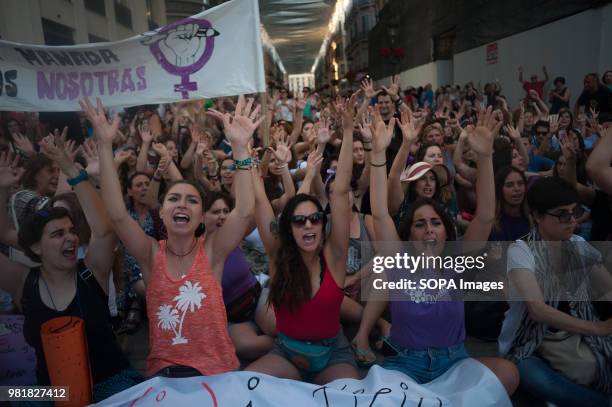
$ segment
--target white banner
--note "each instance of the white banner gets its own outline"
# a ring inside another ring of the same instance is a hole
[[[86,96],[94,99],[99,96],[105,106],[124,106],[171,102],[188,99],[217,97],[265,91],[265,83],[258,4],[257,0],[232,0],[202,13],[147,33],[117,42],[67,46],[39,46],[0,41],[0,110],[27,111],[80,111],[78,100]]]
[[[115,395],[95,405],[112,407],[165,406],[199,406],[204,407],[245,406],[249,407],[266,406],[292,407],[313,406],[331,407],[388,406],[419,407],[463,406],[467,407],[482,406],[511,407],[511,403],[502,385],[491,371],[474,359],[467,359],[458,363],[442,376],[430,383],[420,385],[402,373],[373,366],[364,380],[340,379],[323,386],[283,379],[252,372],[234,372],[213,376],[178,379],[154,378]]]

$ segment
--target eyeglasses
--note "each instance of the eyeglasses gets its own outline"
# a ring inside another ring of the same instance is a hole
[[[556,214],[548,212],[545,213],[549,215],[558,218],[561,223],[570,223],[572,218],[575,220],[576,219],[583,215],[584,211],[582,207],[578,206],[576,206],[574,210],[571,212],[567,211],[563,211],[559,213]]]
[[[224,170],[228,170],[232,171],[236,170],[236,165],[231,165],[227,166],[221,166],[221,169]]]
[[[323,212],[316,212],[306,216],[304,215],[293,215],[290,219],[291,223],[297,226],[301,227],[305,226],[307,219],[313,225],[317,225],[321,224],[325,216]]]

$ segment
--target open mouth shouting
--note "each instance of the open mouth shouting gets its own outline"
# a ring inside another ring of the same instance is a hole
[[[76,245],[73,245],[69,247],[62,250],[62,256],[67,259],[71,261],[75,261],[77,258],[77,249]]]
[[[190,221],[190,216],[186,214],[182,213],[176,213],[172,218],[174,223],[177,224],[188,224]]]

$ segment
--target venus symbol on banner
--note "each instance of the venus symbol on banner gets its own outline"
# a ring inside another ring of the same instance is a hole
[[[203,68],[210,59],[214,51],[215,37],[221,34],[214,29],[209,21],[204,19],[187,18],[168,25],[153,33],[146,33],[141,43],[148,46],[150,51],[163,69],[167,72],[181,77],[181,83],[173,85],[175,92],[181,92],[183,99],[189,99],[189,92],[198,90],[197,83],[189,81],[189,76]]]

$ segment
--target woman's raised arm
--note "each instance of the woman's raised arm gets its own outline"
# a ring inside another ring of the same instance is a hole
[[[87,117],[92,124],[98,143],[98,149],[100,164],[100,178],[103,201],[113,226],[117,235],[126,247],[128,252],[135,257],[141,267],[144,281],[148,283],[148,274],[151,268],[153,248],[157,243],[147,235],[137,222],[129,215],[126,209],[116,168],[114,164],[112,146],[112,142],[119,124],[119,119],[116,115],[110,124],[106,117],[101,102],[97,99],[97,107],[93,106],[87,98],[80,102],[81,106]]]

